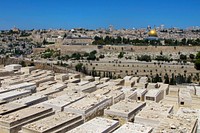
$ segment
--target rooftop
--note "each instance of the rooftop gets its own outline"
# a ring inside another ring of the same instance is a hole
[[[153,111],[163,113],[170,113],[172,111],[173,107],[173,105],[158,103],[152,102],[148,102],[146,106],[143,110],[148,111]]]
[[[196,119],[188,117],[187,118],[175,116],[168,116],[168,117],[163,119],[159,125],[154,130],[154,132],[164,132],[173,133],[171,132],[176,133],[191,133],[196,132],[195,130],[195,126],[197,126],[196,123],[197,125],[196,121],[197,123],[197,117]]]
[[[118,112],[120,116],[120,114],[125,114],[130,115],[128,114],[134,111],[137,111],[140,107],[140,109],[146,105],[144,102],[140,102],[128,100],[124,100],[122,101],[121,101],[111,106],[107,109],[106,108],[106,113],[113,112]]]
[[[147,90],[145,89],[137,89],[136,92],[137,90],[137,94],[138,96],[143,95],[147,93]]]
[[[148,90],[149,91],[145,94],[146,98],[147,96],[150,97],[155,97],[160,94],[158,93],[161,93],[161,90],[155,89],[152,89]]]
[[[26,125],[22,128],[25,129],[27,129],[32,130],[36,132],[46,132],[50,131],[59,126],[64,124],[69,123],[70,125],[70,121],[73,121],[73,119],[81,118],[81,115],[76,114],[72,113],[62,112],[57,112],[56,114],[37,121]]]
[[[86,133],[97,133],[110,132],[117,128],[119,126],[119,122],[114,120],[107,119],[105,118],[97,117],[93,119],[74,129],[68,132],[69,133],[79,133],[77,132]]]
[[[11,123],[15,122],[16,121],[24,120],[30,116],[36,115],[40,112],[44,112],[51,109],[52,108],[42,106],[40,105],[36,105],[23,109],[19,110],[9,114],[1,116],[0,121],[0,126],[2,122]]]
[[[128,122],[127,123],[123,125],[115,131],[112,133],[148,133],[152,132],[153,128],[152,127],[139,124]]]
[[[86,97],[80,100],[65,107],[65,108],[70,109],[70,108],[75,109],[81,111],[86,111],[93,107],[98,105],[104,101],[105,101],[108,99],[102,96],[99,97],[93,96],[90,97]]]

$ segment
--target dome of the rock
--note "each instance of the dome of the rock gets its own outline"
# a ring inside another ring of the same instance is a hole
[[[148,34],[150,37],[157,37],[157,33],[155,29],[151,30],[150,30]]]

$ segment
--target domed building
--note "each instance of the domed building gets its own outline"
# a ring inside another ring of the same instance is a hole
[[[158,35],[156,29],[151,29],[148,33],[148,37],[145,39],[150,40],[159,40]]]
[[[158,37],[157,32],[154,28],[153,30],[150,30],[148,34],[150,38],[151,37]]]

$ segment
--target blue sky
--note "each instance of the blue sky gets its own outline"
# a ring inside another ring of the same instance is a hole
[[[178,27],[185,28],[191,26],[200,26],[200,0],[137,0],[0,0],[1,5],[0,12],[0,29],[9,29],[15,26],[21,29],[43,29],[54,28],[52,29],[61,28],[68,29],[81,27],[86,28],[93,29],[103,27],[101,28],[105,28],[111,25],[117,28],[136,28],[147,27],[147,25],[156,26],[163,24],[167,27]]]

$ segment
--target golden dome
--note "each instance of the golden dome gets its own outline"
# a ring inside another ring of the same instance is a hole
[[[150,30],[148,34],[148,35],[153,37],[157,37],[157,33],[155,29],[151,30]]]

